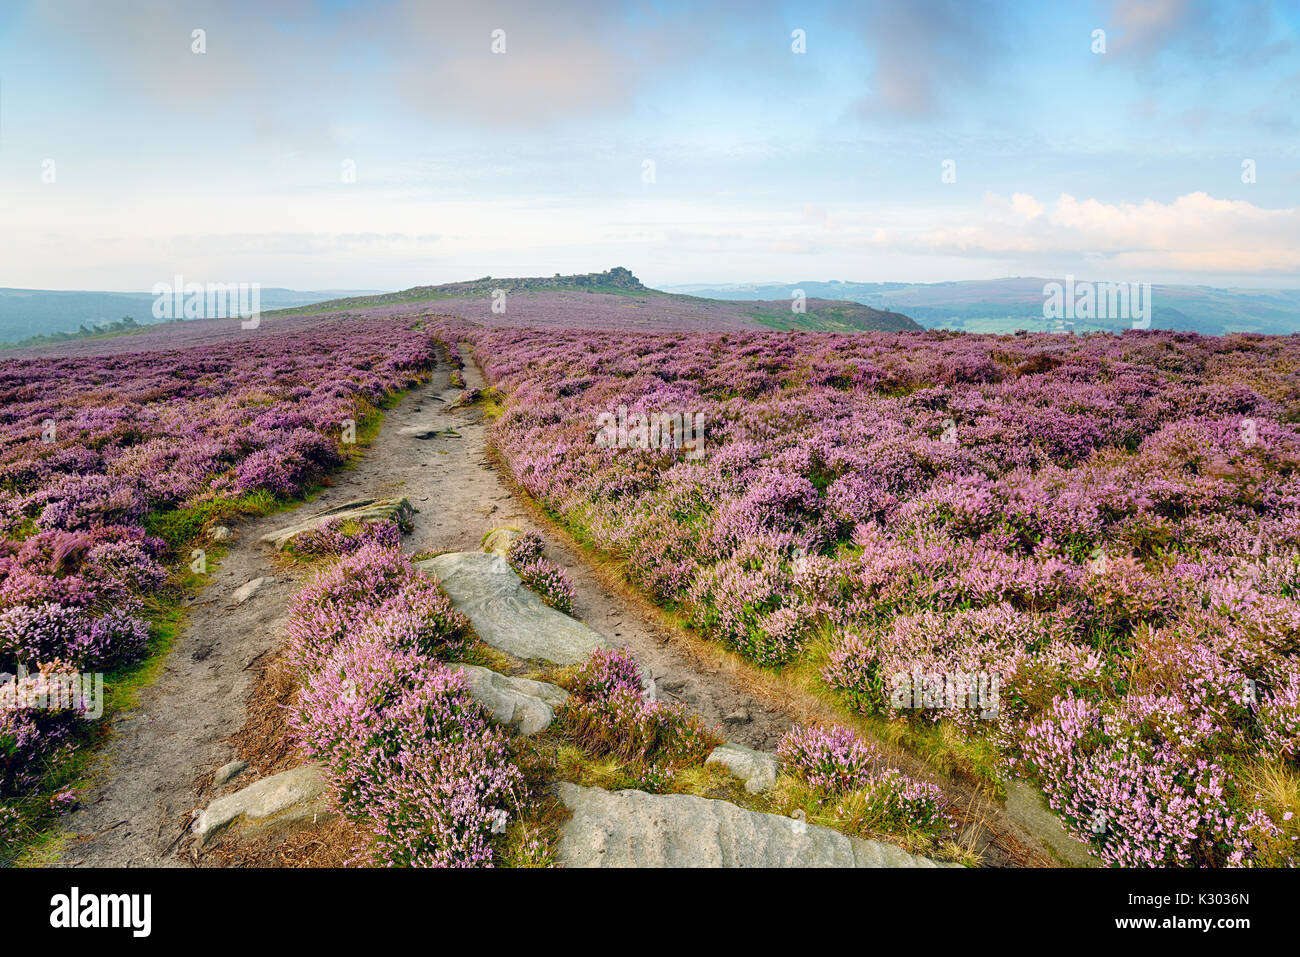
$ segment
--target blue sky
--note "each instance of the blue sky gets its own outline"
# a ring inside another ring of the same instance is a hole
[[[297,288],[390,288],[490,275],[533,275],[627,266],[651,284],[819,279],[931,281],[1025,275],[1258,286],[1300,286],[1300,2],[987,3],[923,0],[904,3],[492,3],[127,0],[6,3],[0,9],[0,287],[146,289],[179,273],[193,281],[250,281]],[[793,30],[805,31],[806,54],[791,51]],[[505,54],[491,52],[494,29],[505,30]],[[205,30],[206,53],[193,52],[193,30]],[[1105,30],[1106,52],[1093,53],[1095,30]],[[1254,161],[1255,182],[1242,182],[1245,160]]]

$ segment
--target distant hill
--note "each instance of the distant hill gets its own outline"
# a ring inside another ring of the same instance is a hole
[[[381,309],[438,302],[442,309],[462,315],[463,306],[477,302],[481,314],[498,289],[506,293],[508,299],[522,293],[534,297],[530,304],[537,307],[536,293],[588,293],[596,297],[613,295],[676,310],[678,314],[694,311],[703,322],[720,319],[713,307],[718,304],[714,299],[647,288],[627,267],[614,267],[604,272],[547,277],[511,278],[486,277],[470,281],[415,287],[399,292],[334,300],[282,311],[277,315],[296,315]],[[793,313],[790,298],[770,302],[722,302],[735,308],[727,311],[727,317],[750,321],[771,328],[845,332],[921,330],[921,326],[907,316],[840,299],[807,299],[805,313]],[[565,312],[584,325],[591,325],[591,319],[584,315],[580,321],[569,300],[552,298],[557,311],[556,323]],[[629,321],[618,314],[622,310],[606,310],[613,326]]]
[[[1022,278],[919,284],[804,281],[795,283],[672,286],[670,291],[721,300],[788,301],[793,290],[801,288],[808,297],[863,303],[878,309],[899,310],[928,328],[944,328],[980,332],[1044,331],[1050,324],[1043,318],[1044,284],[1063,281],[1059,278]],[[1191,331],[1211,335],[1239,332],[1288,334],[1300,332],[1300,289],[1254,289],[1164,284],[1152,285],[1152,328]],[[1074,331],[1120,331],[1130,324],[1122,321],[1075,320]]]
[[[816,331],[852,332],[869,331],[917,331],[924,328],[908,316],[897,312],[881,310],[857,302],[819,298],[806,299],[804,314],[793,313],[791,299],[782,300],[762,301],[751,304],[742,302],[742,309],[759,323],[779,329],[800,329]]]
[[[604,272],[568,275],[556,274],[552,277],[506,278],[485,277],[474,280],[415,287],[395,292],[336,299],[279,311],[279,315],[310,314],[343,310],[352,311],[377,307],[451,299],[490,298],[498,288],[508,293],[564,290],[611,294],[644,294],[657,292],[647,288],[625,267],[614,267]]]
[[[152,313],[154,296],[147,292],[60,291],[8,288],[0,288],[0,343],[11,343],[36,337],[66,333],[75,334],[83,327],[90,328],[116,322],[128,317],[141,326],[155,322]],[[260,292],[263,311],[302,305],[336,298],[343,294],[369,293],[367,290],[298,291],[280,288],[262,288]]]

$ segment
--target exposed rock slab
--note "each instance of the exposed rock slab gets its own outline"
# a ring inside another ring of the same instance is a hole
[[[293,525],[263,535],[259,541],[272,545],[277,549],[283,549],[294,537],[317,528],[333,519],[363,523],[394,521],[404,525],[415,512],[411,504],[406,498],[382,500],[367,499],[348,502],[312,516]]]
[[[1076,866],[1096,866],[1099,862],[1088,846],[1066,831],[1058,816],[1052,811],[1043,795],[1029,783],[1018,779],[1011,779],[1006,782],[1006,795],[1005,808],[1009,817],[1049,847],[1063,862]]]
[[[442,555],[417,563],[417,568],[440,579],[443,588],[456,608],[468,616],[479,638],[488,644],[521,658],[539,660],[565,666],[580,663],[598,648],[614,648],[613,643],[589,627],[546,605],[541,598],[524,586],[519,577],[501,555],[478,552],[457,552]]]
[[[320,766],[313,763],[264,778],[235,793],[217,799],[198,815],[193,830],[201,847],[218,834],[227,830],[236,831],[242,838],[254,838],[276,831],[287,830],[295,825],[309,823],[334,813],[330,807],[328,783]]]
[[[455,665],[466,674],[471,696],[484,705],[494,720],[514,728],[524,735],[532,735],[548,727],[554,719],[554,712],[568,699],[568,693],[556,685],[530,679],[503,675],[489,669],[467,664]]]
[[[655,795],[633,790],[613,792],[562,782],[557,787],[560,798],[573,815],[562,827],[558,855],[560,864],[570,867],[927,867],[946,866],[883,842],[853,838],[828,828],[777,815],[749,811],[728,802],[687,795]]]
[[[771,789],[775,784],[780,762],[775,754],[751,749],[735,744],[725,744],[713,750],[706,760],[705,765],[720,765],[745,782],[745,790],[750,793],[763,793]]]

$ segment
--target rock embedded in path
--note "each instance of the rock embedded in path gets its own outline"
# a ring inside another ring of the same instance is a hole
[[[512,527],[498,527],[489,532],[484,538],[481,548],[483,552],[507,557],[509,546],[523,534],[519,529]]]
[[[329,804],[329,788],[321,766],[310,764],[264,778],[233,794],[216,799],[198,815],[193,828],[200,848],[219,833],[229,830],[242,838],[253,838],[307,824],[334,814]]]
[[[248,763],[241,760],[236,760],[228,763],[220,768],[214,773],[213,784],[216,788],[222,786],[247,769]]]
[[[581,663],[596,649],[616,647],[607,638],[580,622],[546,605],[539,596],[526,588],[503,556],[479,552],[457,552],[442,555],[417,563],[416,567],[427,574],[435,575],[456,608],[468,616],[478,637],[486,643],[521,658],[545,661],[564,666]]]
[[[854,838],[825,827],[777,815],[750,811],[725,801],[680,794],[658,795],[632,790],[613,792],[561,782],[557,786],[558,796],[573,815],[562,825],[557,861],[565,867],[926,867],[947,866],[883,842]]]
[[[265,585],[273,581],[273,579],[266,577],[260,577],[251,580],[242,585],[234,591],[231,597],[231,605],[237,605],[242,604],[250,598]]]
[[[391,521],[401,524],[408,524],[415,511],[407,498],[381,500],[367,499],[352,501],[314,515],[293,525],[263,535],[260,540],[281,550],[296,536],[315,529],[333,520],[367,523]]]
[[[453,427],[457,424],[453,418],[435,413],[424,418],[421,422],[398,429],[398,436],[420,439],[429,439],[444,435],[451,437],[460,437]]]
[[[775,754],[751,749],[735,744],[725,744],[714,749],[705,761],[706,765],[720,765],[745,782],[746,791],[754,794],[767,792],[774,786],[779,768],[779,761]]]
[[[471,696],[484,705],[494,720],[511,727],[525,735],[535,734],[549,726],[554,719],[554,712],[568,699],[568,693],[556,685],[524,678],[507,676],[482,667],[459,663],[453,666],[465,673]]]

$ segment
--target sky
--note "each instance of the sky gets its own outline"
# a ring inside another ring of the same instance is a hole
[[[1030,276],[1270,287],[1300,287],[1300,0],[977,3],[970,0],[911,0],[901,3],[683,3],[277,0],[0,0],[0,287],[146,291],[159,281],[244,282],[300,289],[390,289],[488,276],[545,275],[628,267],[649,285],[817,280],[928,282]]]

